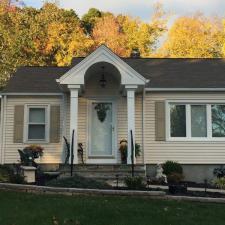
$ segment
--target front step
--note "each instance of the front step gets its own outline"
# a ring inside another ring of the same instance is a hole
[[[112,180],[110,181],[117,179],[116,177],[118,176],[118,180],[122,180],[126,177],[131,175],[132,166],[130,165],[121,165],[117,164],[113,165],[102,165],[90,164],[87,164],[83,165],[74,165],[73,168],[73,172],[81,176],[98,180],[108,180],[106,181]],[[134,175],[137,176],[145,177],[146,174],[145,165],[141,164],[139,164],[134,166]],[[67,165],[65,166],[61,166],[60,169],[61,173],[61,177],[66,177],[70,176],[70,167],[71,166]]]

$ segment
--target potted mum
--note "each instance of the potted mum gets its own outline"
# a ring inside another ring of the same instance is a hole
[[[21,165],[22,175],[23,175],[26,182],[29,183],[35,183],[36,179],[35,174],[37,168],[37,164],[34,160],[40,158],[43,154],[43,149],[41,146],[37,145],[31,145],[26,147],[22,150],[18,150],[18,151],[20,155]]]
[[[127,144],[128,144],[126,139],[122,139],[120,142],[120,146],[119,149],[121,156],[121,163],[123,164],[127,164]],[[135,157],[136,157],[140,156],[141,148],[140,150],[140,145],[137,143],[135,143]]]

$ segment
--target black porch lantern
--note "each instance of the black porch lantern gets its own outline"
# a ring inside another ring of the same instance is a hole
[[[100,80],[99,81],[101,87],[104,88],[106,85],[106,81],[104,71],[104,66],[102,66],[102,75]]]

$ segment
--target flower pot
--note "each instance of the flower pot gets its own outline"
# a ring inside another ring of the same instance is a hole
[[[170,184],[168,185],[169,191],[169,193],[172,194],[183,194],[187,193],[187,185],[183,184]]]

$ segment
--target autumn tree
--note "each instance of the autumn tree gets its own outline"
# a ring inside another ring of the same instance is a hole
[[[159,53],[162,57],[183,58],[208,58],[221,57],[221,50],[223,33],[222,31],[221,24],[215,19],[210,19],[205,17],[201,15],[196,15],[191,17],[182,17],[177,19],[172,26],[169,31],[168,37],[161,49],[160,48]]]
[[[98,19],[93,29],[92,37],[95,42],[96,47],[101,44],[105,44],[109,47],[115,52],[121,56],[126,57],[130,56],[133,49],[139,49],[141,57],[149,57],[154,50],[155,50],[158,39],[166,30],[166,25],[167,17],[161,5],[156,5],[155,10],[150,23],[146,23],[141,21],[140,19],[122,15],[117,16],[104,14],[105,15]]]
[[[223,39],[223,43],[222,50],[223,57],[225,57],[225,20],[221,21],[223,22],[223,32],[224,30],[223,34],[224,34],[222,38]]]
[[[74,56],[84,56],[89,52],[94,42],[85,33],[81,25],[79,18],[73,10],[67,10],[59,8],[55,4],[45,3],[41,9],[38,9],[26,7],[21,9],[16,7],[13,11],[8,9],[5,4],[0,5],[0,58],[1,86],[5,83],[11,73],[16,67],[26,65],[36,65],[40,66],[49,65],[53,65],[62,66],[70,64],[71,60]]]
[[[93,30],[92,36],[96,47],[102,44],[105,44],[117,54],[122,56],[126,56],[127,52],[125,40],[125,35],[122,31],[121,27],[116,18],[116,17],[109,15],[110,16],[105,16],[100,19],[97,21]]]

